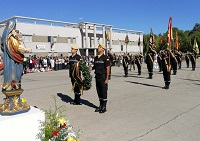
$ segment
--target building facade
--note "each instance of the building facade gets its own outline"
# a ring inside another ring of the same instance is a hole
[[[92,55],[97,55],[98,41],[106,45],[107,49],[111,51],[116,54],[122,54],[126,52],[129,53],[134,53],[143,52],[143,32],[141,31],[130,30],[115,28],[111,25],[102,24],[85,22],[75,23],[66,22],[51,20],[35,18],[25,17],[19,16],[15,16],[8,19],[4,20],[0,22],[0,36],[2,36],[6,23],[10,20],[16,21],[16,27],[21,33],[23,40],[24,45],[28,48],[32,48],[32,52],[25,55],[31,55],[48,56],[52,55],[54,56],[67,55],[71,55],[71,46],[76,44],[79,48],[80,54],[85,56]],[[128,34],[129,43],[127,45],[125,42],[125,38]]]

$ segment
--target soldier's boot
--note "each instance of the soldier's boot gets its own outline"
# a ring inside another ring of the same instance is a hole
[[[169,89],[169,86],[170,82],[165,82],[165,86],[161,88],[164,89]]]
[[[166,89],[167,85],[167,82],[165,82],[165,86],[163,87],[162,88],[162,89]]]
[[[152,79],[152,75],[154,74],[150,73],[149,72],[149,77],[146,78],[148,79]]]
[[[166,82],[166,89],[169,89],[170,82]]]
[[[80,98],[81,94],[79,93],[75,93],[75,97],[72,103],[70,104],[77,105],[81,105],[80,100]]]
[[[174,70],[172,75],[176,75],[177,71],[175,70]]]
[[[141,71],[138,71],[138,75],[141,75]]]
[[[99,112],[102,108],[103,104],[103,100],[99,100],[100,102],[99,108],[98,106],[95,110],[95,112]]]
[[[100,113],[104,113],[108,110],[106,110],[107,100],[104,100],[102,106],[102,107],[99,112]]]

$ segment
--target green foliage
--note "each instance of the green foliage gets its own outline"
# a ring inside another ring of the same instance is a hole
[[[78,75],[74,75],[75,82],[75,86],[76,84],[80,89],[83,88],[83,90],[89,90],[92,86],[92,77],[90,72],[90,68],[87,66],[85,61],[83,60],[81,60],[80,63],[80,69],[82,73],[82,77],[84,78],[80,78],[76,76]],[[74,68],[77,69],[78,69],[78,68]],[[76,67],[76,65],[74,66]]]
[[[73,138],[76,141],[77,141],[78,136],[76,136],[72,129],[72,125],[64,118],[62,117],[66,116],[63,114],[65,111],[62,106],[58,107],[57,106],[55,97],[53,97],[55,102],[55,108],[53,109],[51,108],[47,110],[43,110],[45,114],[45,121],[40,121],[40,129],[39,127],[40,132],[37,135],[37,139],[39,139],[42,141],[65,141],[69,138]]]
[[[191,52],[193,48],[194,41],[195,37],[199,46],[200,46],[200,24],[198,23],[197,22],[192,30],[185,30],[187,31],[180,30],[176,27],[173,27],[173,38],[175,39],[171,41],[175,41],[176,36],[176,32],[178,33],[179,49],[179,51],[185,52],[189,51]],[[154,35],[155,39],[156,47],[156,51],[162,50],[167,48],[167,30],[166,33],[161,34],[161,33],[157,36],[158,35]],[[147,52],[149,43],[149,34],[147,34],[143,36],[143,43],[144,49],[143,51],[144,53]],[[161,44],[160,39],[162,36],[162,42]],[[172,44],[176,45],[173,43],[172,43]],[[172,48],[173,50],[173,47]]]

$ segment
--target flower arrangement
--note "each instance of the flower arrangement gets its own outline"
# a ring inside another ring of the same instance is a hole
[[[73,131],[73,128],[71,124],[65,119],[63,114],[64,110],[63,111],[62,106],[58,108],[56,105],[56,101],[54,96],[55,104],[55,110],[52,110],[51,108],[48,110],[44,110],[45,114],[45,121],[41,121],[41,124],[40,131],[37,135],[37,139],[39,139],[42,141],[79,141],[78,139],[81,132],[80,129],[77,134]]]

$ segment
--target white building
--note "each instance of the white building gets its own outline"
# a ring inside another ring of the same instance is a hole
[[[70,55],[72,45],[78,45],[81,55],[97,55],[98,41],[106,45],[108,49],[117,54],[121,54],[125,52],[130,53],[134,53],[143,52],[143,32],[139,31],[123,29],[115,28],[111,25],[102,24],[85,22],[75,23],[66,22],[51,20],[34,18],[18,16],[15,16],[8,19],[4,20],[0,22],[0,36],[2,36],[3,31],[7,22],[10,20],[16,20],[16,27],[21,33],[24,40],[25,47],[32,49],[32,53],[26,55],[35,55],[44,56],[49,55],[58,56],[62,54],[65,55]],[[129,42],[126,46],[125,42],[125,38],[128,34]],[[141,42],[139,47],[138,43],[139,37]]]

